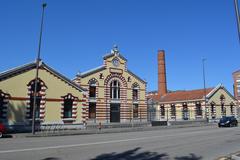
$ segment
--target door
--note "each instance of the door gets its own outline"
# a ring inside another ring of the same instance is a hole
[[[110,122],[120,122],[120,104],[110,104]]]

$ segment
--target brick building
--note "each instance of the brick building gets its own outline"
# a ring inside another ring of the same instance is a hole
[[[233,72],[232,76],[233,75],[234,84],[233,85],[234,95],[237,100],[240,101],[240,70]]]
[[[150,108],[150,112],[155,112],[150,114],[152,119],[152,115],[156,120],[195,120],[208,119],[212,120],[221,118],[223,116],[237,116],[237,103],[236,99],[232,96],[230,92],[227,91],[225,87],[221,84],[215,87],[203,89],[192,90],[170,91],[167,90],[166,72],[165,59],[165,52],[160,50],[158,53],[158,91],[150,92],[147,94],[148,100],[148,108]],[[205,93],[206,95],[206,105],[205,102]]]
[[[73,81],[80,86],[88,90],[87,99],[88,107],[85,111],[86,118],[88,123],[96,123],[100,122],[105,123],[115,122],[120,123],[131,122],[132,120],[137,122],[142,121],[146,121],[147,115],[146,92],[146,82],[127,68],[127,59],[121,55],[117,47],[114,47],[110,53],[103,57],[103,65],[77,75]]]
[[[73,123],[77,124],[85,122],[84,115],[84,110],[86,107],[86,90],[72,82],[72,81],[61,74],[46,64],[41,62],[39,70],[39,74],[37,82],[36,109],[36,121],[40,123]],[[5,125],[10,126],[25,126],[30,125],[32,121],[33,109],[33,98],[35,82],[36,68],[36,63],[32,62],[0,73],[0,119]]]

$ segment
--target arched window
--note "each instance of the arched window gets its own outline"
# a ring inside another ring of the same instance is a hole
[[[133,100],[138,100],[139,94],[139,85],[136,83],[134,83],[132,87],[132,94],[133,98],[132,96]]]
[[[215,102],[212,102],[210,103],[211,107],[211,111],[212,119],[215,119],[216,118],[216,114],[215,110],[216,110],[215,106]]]
[[[234,103],[230,103],[230,114],[233,115],[234,113]]]
[[[187,103],[183,103],[183,107],[182,112],[183,116],[183,120],[188,120],[189,118],[189,112],[188,108]]]
[[[96,98],[96,85],[97,81],[95,79],[91,79],[89,82],[89,97],[92,98]]]
[[[161,107],[160,105],[160,108],[161,116],[165,116],[165,108],[163,104]]]
[[[172,104],[171,107],[171,116],[174,117],[176,116],[176,108],[175,104]]]
[[[35,95],[36,97],[35,108],[36,106],[35,111],[35,118],[40,118],[40,108],[42,97],[41,93],[40,92],[43,86],[41,85],[41,81],[39,80],[37,80],[36,89],[36,95]],[[29,114],[29,118],[32,118],[33,114],[34,100],[35,83],[35,80],[34,80],[30,82],[30,93],[31,91],[30,98],[30,105]]]
[[[110,87],[110,97],[113,99],[120,99],[120,85],[119,81],[115,80],[111,82]]]
[[[74,97],[70,94],[66,95],[68,96],[63,97],[64,99],[64,105],[63,114],[63,118],[72,118],[72,114],[73,106]]]
[[[0,120],[3,116],[4,104],[4,97],[1,93],[0,95]]]
[[[202,109],[201,104],[202,103],[198,102],[194,105],[196,105],[196,116],[202,116]]]
[[[0,89],[0,119],[5,119],[7,116],[7,109],[9,97],[9,94],[7,94],[3,93]]]
[[[225,116],[226,114],[225,103],[224,105],[225,101],[225,96],[223,95],[220,96],[221,106],[221,110],[222,116]]]
[[[211,114],[213,114],[215,109],[215,103],[213,101],[211,104]]]

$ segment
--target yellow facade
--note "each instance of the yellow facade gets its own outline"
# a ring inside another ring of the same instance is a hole
[[[71,120],[72,123],[81,123],[84,121],[82,117],[84,105],[85,105],[84,91],[78,90],[80,89],[71,84],[70,80],[68,80],[64,77],[51,69],[44,64],[40,67],[39,74],[39,79],[46,85],[46,89],[42,98],[45,99],[43,106],[42,113],[43,117],[40,122],[47,123],[64,123],[64,118],[62,118],[63,99],[62,97],[70,94],[77,98],[76,105],[76,117]],[[19,69],[15,69],[14,73],[11,74],[11,69],[9,74],[4,78],[0,79],[0,90],[4,93],[9,94],[10,96],[7,108],[7,117],[3,121],[9,125],[22,124],[29,124],[29,119],[25,117],[27,117],[26,112],[29,101],[29,90],[28,83],[35,79],[36,71],[35,67],[31,68],[23,69],[20,66]],[[5,73],[2,73],[0,76],[4,76]]]
[[[133,113],[132,109],[134,103],[138,104],[138,116],[134,119],[135,121],[146,120],[147,113],[146,96],[146,82],[137,76],[127,69],[127,60],[119,54],[119,53],[116,49],[114,52],[104,57],[103,65],[93,70],[83,73],[75,78],[74,82],[87,89],[89,89],[91,80],[96,81],[96,88],[97,92],[96,101],[96,118],[92,120],[89,118],[88,122],[111,122],[110,118],[111,110],[111,106],[110,108],[111,103],[114,103],[109,94],[110,90],[110,83],[112,80],[116,80],[120,82],[121,86],[120,90],[122,95],[121,96],[117,103],[121,104],[120,111],[120,122],[130,122],[133,118]],[[138,96],[137,100],[133,100],[133,87],[138,85]],[[118,62],[113,62],[116,60]],[[90,101],[87,102],[91,103]]]
[[[224,116],[233,116],[237,117],[237,115],[238,105],[236,99],[221,85],[220,85],[215,88],[207,95],[206,104],[206,109],[205,106],[205,102],[203,97],[203,99],[187,100],[178,101],[164,102],[164,103],[160,101],[154,104],[155,111],[154,112],[155,116],[155,120],[161,120],[165,121],[166,120],[173,121],[184,120],[183,117],[183,105],[186,104],[188,108],[188,116],[187,114],[188,119],[186,120],[205,120],[207,119],[211,121],[217,120],[223,117]],[[202,115],[198,117],[197,115],[196,117],[196,103],[200,103],[201,105]],[[175,105],[176,109],[176,116],[172,116],[171,111],[171,105]],[[161,106],[164,106],[165,111],[165,115],[161,117]],[[224,97],[223,99],[221,98]]]

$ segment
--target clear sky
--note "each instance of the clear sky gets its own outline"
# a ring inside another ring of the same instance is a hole
[[[123,56],[128,59],[128,68],[148,82],[148,91],[157,89],[157,50],[162,49],[166,52],[167,77],[168,89],[172,90],[193,89],[203,88],[202,67],[202,58],[206,58],[206,81],[207,87],[215,86],[220,83],[224,84],[231,93],[232,91],[232,73],[240,68],[239,62],[240,58],[240,46],[239,46],[233,0],[69,0],[44,0],[48,5],[46,9],[44,30],[43,35],[42,59],[49,65],[61,73],[70,78],[74,77],[78,71],[83,72],[103,64],[102,56],[109,52],[114,44],[117,44]],[[0,19],[0,47],[1,61],[0,72],[35,60],[38,44],[41,13],[41,3],[44,1],[36,0],[1,0]]]

